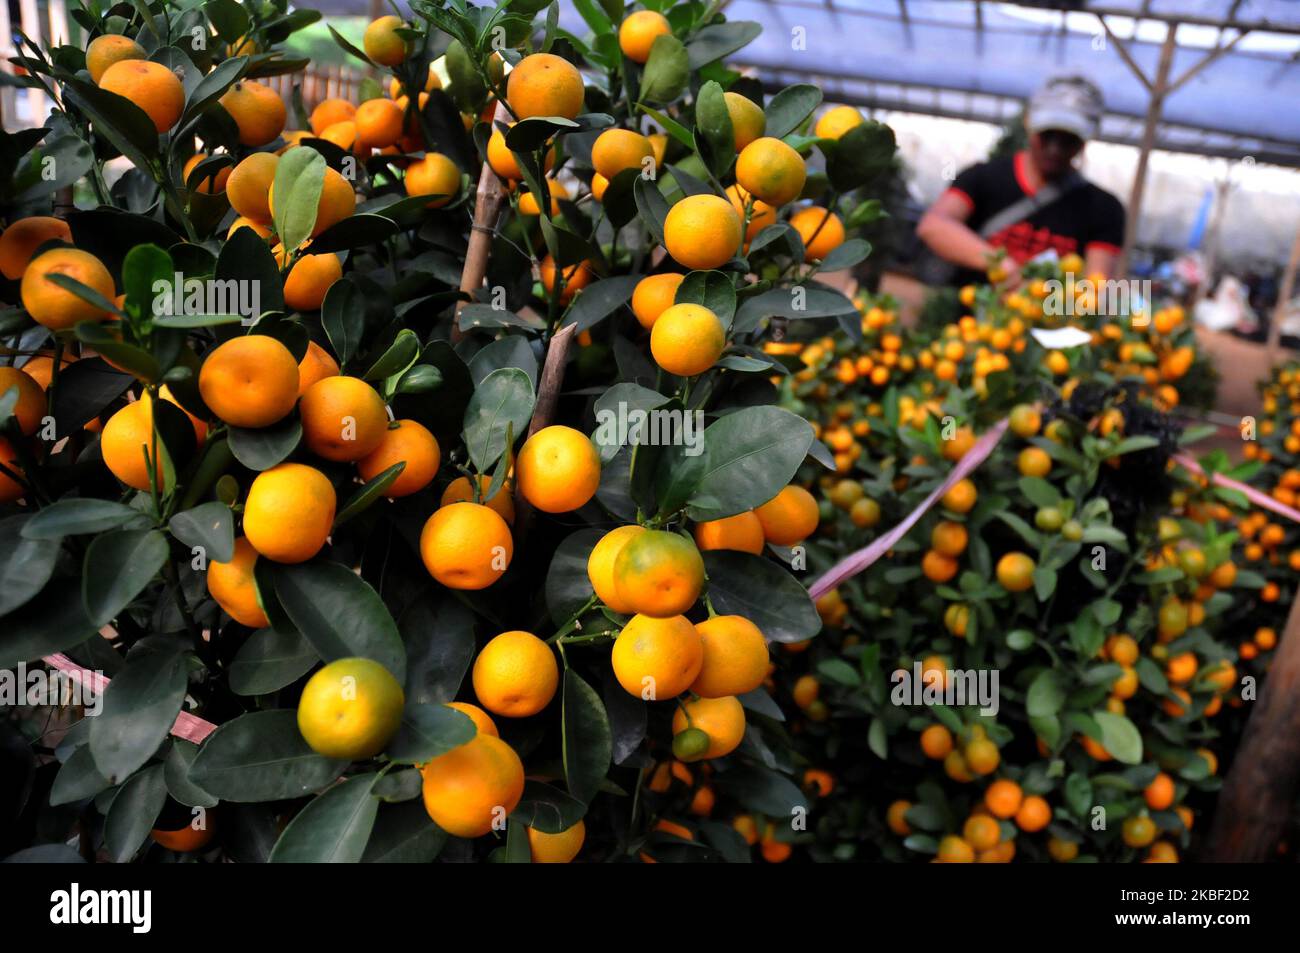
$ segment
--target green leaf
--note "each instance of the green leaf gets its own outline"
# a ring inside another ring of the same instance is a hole
[[[310,237],[315,226],[325,174],[326,164],[324,157],[313,149],[299,146],[285,152],[277,165],[273,188],[276,196],[275,230],[285,249],[296,249]]]
[[[846,241],[832,250],[821,262],[820,272],[833,272],[854,267],[863,261],[870,255],[872,248],[871,244],[863,239],[856,238]]]
[[[864,186],[891,166],[896,150],[896,142],[893,130],[888,126],[874,120],[868,120],[852,128],[831,146],[825,146],[829,154],[827,160],[827,175],[833,187],[842,193]]]
[[[686,89],[691,71],[690,56],[682,41],[671,35],[661,35],[655,39],[642,73],[639,102],[667,104],[677,99]]]
[[[158,530],[116,530],[97,536],[87,547],[82,590],[84,605],[89,619],[98,626],[107,625],[141,592],[158,573],[168,558],[169,549],[166,537]]]
[[[786,568],[763,557],[738,551],[714,550],[703,553],[708,581],[708,597],[718,614],[738,614],[752,621],[768,639],[777,642],[798,642],[817,636],[821,629],[821,620],[807,591]]]
[[[633,193],[638,213],[657,244],[662,244],[664,240],[664,225],[670,206],[655,182],[638,177],[633,185]]]
[[[401,683],[406,675],[405,652],[396,625],[380,597],[370,585],[346,566],[323,559],[317,559],[306,563],[275,566],[272,574],[276,595],[293,623],[314,647],[325,662],[351,657],[369,658],[383,665]]]
[[[204,0],[203,9],[219,36],[228,44],[233,44],[247,34],[251,23],[249,14],[242,4],[234,0]]]
[[[440,853],[448,838],[447,834],[430,821],[422,801],[415,800],[405,803],[380,805],[370,838],[361,859],[362,863],[401,863],[424,864],[432,862]]]
[[[192,118],[197,116],[221,98],[227,91],[247,73],[251,60],[245,56],[236,56],[225,60],[202,77],[190,93],[180,125],[184,126]],[[223,0],[234,7],[243,12],[243,7],[231,0]]]
[[[558,626],[572,616],[592,597],[593,591],[587,571],[587,562],[594,547],[604,535],[604,531],[594,528],[586,528],[577,531],[565,538],[557,548],[548,567],[545,586],[545,598],[552,621]]]
[[[348,364],[359,349],[365,328],[365,299],[363,293],[351,278],[346,277],[333,283],[326,292],[321,311],[322,325],[341,366]]]
[[[272,850],[269,860],[274,863],[354,863],[361,860],[372,831],[380,802],[372,793],[378,774],[366,774],[346,779],[311,801],[290,822]]]
[[[232,512],[229,506],[219,501],[213,501],[175,515],[169,520],[168,528],[174,537],[191,548],[202,547],[211,561],[226,563],[233,559],[235,541]]]
[[[362,376],[366,380],[382,380],[394,375],[402,373],[412,366],[419,356],[420,346],[418,335],[409,328],[403,328],[397,335],[393,342]]]
[[[689,55],[689,70],[696,70],[740,50],[762,34],[762,24],[750,21],[730,21],[706,26],[696,31],[688,47]]]
[[[17,515],[0,521],[0,617],[26,603],[43,589],[53,574],[61,548],[59,539],[27,538],[25,531],[35,517]]]
[[[191,780],[220,800],[238,802],[261,802],[302,797],[326,786],[342,773],[349,762],[322,757],[311,749],[298,730],[296,712],[290,709],[250,712],[222,725],[205,740],[190,769]]]
[[[413,600],[401,615],[399,628],[407,652],[407,672],[405,690],[407,705],[443,703],[455,700],[475,652],[474,614],[447,591],[429,589]]]
[[[518,821],[543,833],[558,834],[571,828],[585,816],[587,808],[584,802],[550,785],[537,781],[527,780],[525,784],[524,793],[516,809],[510,816],[511,821]]]
[[[624,275],[599,280],[585,288],[577,297],[568,311],[563,322],[563,326],[574,325],[576,334],[588,330],[629,302],[641,275]]]
[[[406,461],[399,461],[375,476],[358,489],[336,515],[333,525],[334,531],[367,509],[384,496],[386,491],[405,468]]]
[[[754,765],[740,764],[718,774],[713,782],[719,793],[732,798],[745,807],[774,818],[790,819],[800,810],[808,811],[808,797],[786,777],[772,770]]]
[[[218,800],[189,780],[189,770],[198,752],[198,745],[180,738],[175,738],[169,748],[164,765],[164,777],[169,795],[178,802],[186,806],[210,808],[216,806]]]
[[[404,710],[400,728],[387,747],[385,753],[391,761],[419,764],[426,762],[472,740],[477,733],[474,722],[466,714],[443,704],[408,704]]]
[[[674,300],[675,304],[687,303],[698,304],[712,311],[720,320],[725,328],[729,328],[735,315],[737,300],[735,287],[730,277],[719,271],[692,271],[686,275],[678,287]]]
[[[819,87],[809,84],[795,84],[784,88],[775,94],[769,101],[765,109],[766,119],[766,136],[782,139],[797,130],[822,102],[823,94]]]
[[[283,291],[283,282],[277,262],[267,242],[250,229],[241,227],[223,244],[219,253],[214,272],[214,280],[223,281],[255,282],[260,291],[258,303],[263,314],[284,310]],[[335,283],[327,294],[327,301],[329,295],[342,281]]]
[[[747,298],[738,310],[732,329],[733,334],[747,333],[756,329],[763,319],[778,316],[796,320],[803,319],[834,317],[847,314],[856,315],[857,311],[851,300],[838,291],[813,283],[785,288],[776,288]]]
[[[80,591],[80,581],[75,578],[53,580],[43,589],[39,598],[30,600],[6,616],[0,630],[0,668],[10,668],[20,662],[29,662],[49,654],[62,651],[78,644],[95,635],[99,627],[87,618]]]
[[[119,783],[147,762],[166,738],[181,709],[188,683],[186,655],[174,650],[148,652],[130,657],[123,668],[111,681],[104,695],[102,711],[90,723],[89,745],[99,772],[112,783]]]
[[[297,630],[283,630],[279,628],[266,628],[253,633],[244,642],[229,665],[229,689],[237,695],[250,696],[268,694],[290,685],[309,671],[321,658],[312,645]]]
[[[1141,735],[1136,727],[1127,717],[1104,711],[1095,711],[1093,716],[1102,731],[1101,743],[1108,753],[1122,763],[1135,765],[1141,763],[1143,748]]]
[[[63,93],[65,100],[88,118],[97,135],[107,141],[140,169],[150,169],[158,154],[158,134],[154,123],[141,108],[129,99],[99,88],[90,81],[68,76],[63,82]]]
[[[98,771],[88,744],[84,744],[74,750],[68,758],[60,767],[49,792],[49,805],[54,806],[69,804],[90,798],[111,787],[111,782]]]
[[[721,176],[729,169],[735,157],[735,134],[721,85],[711,79],[701,87],[696,97],[695,117],[696,121],[696,135],[702,138],[704,142],[696,142],[697,148],[709,169],[716,175]]]
[[[162,765],[153,765],[137,773],[127,781],[113,799],[104,823],[104,840],[111,862],[124,863],[132,859],[148,837],[165,803],[166,793]]]
[[[465,411],[463,436],[472,463],[480,473],[486,472],[506,450],[506,436],[508,429],[516,435],[523,432],[533,412],[535,399],[532,382],[525,371],[515,368],[501,368],[488,375],[474,392]]]
[[[1038,674],[1030,684],[1026,697],[1026,712],[1032,718],[1055,716],[1065,704],[1065,691],[1061,674],[1052,669],[1045,669]]]
[[[252,470],[264,471],[284,461],[296,449],[302,438],[302,426],[298,418],[289,416],[265,428],[253,429],[232,426],[228,427],[228,441],[231,452],[240,463]]]
[[[688,509],[689,518],[699,521],[718,519],[750,510],[774,498],[793,478],[812,444],[813,430],[806,420],[784,409],[769,405],[744,408],[719,419],[706,429],[704,435],[709,463]]]
[[[598,693],[571,669],[565,669],[563,683],[562,744],[562,757],[566,782],[570,793],[579,800],[589,804],[604,780],[611,762],[612,750],[612,736],[607,715]]]

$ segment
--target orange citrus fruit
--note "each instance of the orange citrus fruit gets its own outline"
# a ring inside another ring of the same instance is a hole
[[[754,510],[762,525],[767,542],[781,546],[791,546],[809,537],[816,530],[819,520],[819,512],[816,501],[810,493],[802,487],[792,484],[782,489],[775,497]]]
[[[585,839],[585,823],[580,818],[573,826],[557,834],[548,834],[531,827],[526,828],[532,863],[570,863],[580,851]]]
[[[243,521],[245,535],[259,554],[277,562],[288,563],[304,562],[317,554],[324,545],[332,528],[337,502],[333,486],[320,471],[299,463],[281,463],[261,473],[254,479],[245,502]]]
[[[173,71],[158,63],[143,59],[122,59],[109,66],[102,75],[98,84],[100,88],[130,100],[148,115],[158,133],[164,133],[173,127],[181,117],[185,103],[185,92],[180,79]],[[283,103],[277,95],[276,100],[283,112]]]
[[[437,581],[451,589],[474,590],[484,589],[498,580],[508,567],[513,555],[513,539],[508,525],[496,511],[483,504],[468,502],[458,502],[439,508],[426,521],[420,537],[420,552],[426,568]]]
[[[605,534],[593,548],[587,563],[587,574],[596,595],[602,603],[616,612],[627,614],[634,612],[633,606],[619,596],[614,578],[614,565],[617,557],[629,540],[646,530],[637,523],[618,527]]]
[[[426,207],[439,208],[448,204],[460,190],[461,182],[461,171],[450,158],[440,153],[430,151],[423,158],[412,163],[406,168],[404,180],[405,188],[408,195],[429,195],[438,196],[430,201]]]
[[[691,727],[702,731],[708,736],[708,747],[696,760],[705,760],[726,756],[738,747],[745,733],[745,719],[743,706],[733,695],[724,697],[692,699],[678,706],[674,715],[672,728],[675,736]]]
[[[104,34],[90,41],[86,49],[86,66],[94,83],[98,86],[107,69],[116,63],[125,60],[146,60],[147,55],[144,49],[132,39],[118,34]]]
[[[287,113],[285,103],[278,93],[265,84],[249,80],[242,80],[232,85],[218,101],[236,123],[240,144],[247,146],[262,146],[275,140],[285,128]]]
[[[714,312],[698,304],[682,303],[673,305],[661,313],[651,329],[651,352],[657,364],[670,374],[685,377],[692,377],[703,373],[712,367],[721,356],[726,346],[726,332],[721,321]]]
[[[659,12],[643,10],[630,13],[619,26],[618,36],[620,49],[629,60],[643,65],[648,59],[654,42],[660,35],[671,35],[672,29],[668,20]]]
[[[378,446],[370,453],[357,461],[357,470],[363,480],[370,481],[390,467],[402,462],[406,465],[384,492],[388,498],[404,497],[417,492],[430,484],[436,475],[441,461],[440,447],[432,433],[416,420],[403,419],[386,429]]]
[[[806,178],[806,165],[799,153],[783,141],[772,137],[761,137],[750,143],[738,156],[735,171],[737,184],[748,193],[774,206],[781,206],[797,198],[803,190]]]
[[[633,292],[631,307],[640,324],[647,329],[651,329],[660,315],[674,305],[676,293],[685,276],[678,273],[663,273],[642,278],[637,284]]]
[[[339,375],[327,377],[312,385],[303,396],[299,404],[304,443],[311,452],[326,459],[336,461],[355,461],[367,456],[376,450],[382,442],[387,431],[388,417],[383,400],[370,384],[360,378]]]
[[[15,221],[0,233],[0,273],[10,280],[21,279],[36,250],[47,242],[57,242],[71,243],[72,239],[70,228],[65,221],[51,216],[29,216]]]
[[[552,649],[538,637],[529,632],[514,630],[496,635],[481,651],[475,661],[472,672],[472,682],[476,696],[485,709],[495,714],[510,717],[526,717],[540,712],[552,699],[558,685],[558,669]]]
[[[769,657],[766,640],[756,625],[748,619],[737,615],[717,615],[695,625],[703,643],[703,660],[700,671],[690,688],[691,692],[706,698],[742,695],[759,687],[768,673]]]
[[[698,599],[704,583],[704,564],[699,552],[691,541],[675,533],[659,530],[648,530],[630,537],[614,557],[612,572],[618,599],[633,612],[657,618],[677,616],[692,607]]]
[[[507,817],[519,803],[524,789],[524,769],[519,757],[509,745],[498,737],[480,733],[473,740],[439,756],[422,766],[424,804],[431,819],[451,836],[467,838],[479,837],[495,829],[504,830]]]
[[[332,661],[316,672],[308,681],[299,700],[297,712],[298,728],[312,750],[328,758],[355,760],[372,757],[382,751],[400,725],[405,699],[402,687],[385,666],[371,659],[352,657]]]
[[[683,616],[657,618],[636,614],[626,625],[615,641],[611,656],[613,672],[620,685],[630,694],[648,700],[665,700],[675,697],[688,689],[698,675],[703,662],[703,642],[694,625]]]
[[[400,17],[393,15],[387,15],[376,19],[366,26],[363,36],[363,49],[367,56],[374,62],[381,66],[390,67],[398,65],[405,61],[407,54],[406,40],[395,31],[405,26]]]
[[[206,580],[209,593],[222,609],[240,624],[256,629],[266,627],[270,624],[258,598],[254,575],[254,569],[258,554],[246,538],[241,536],[235,540],[234,555],[229,562],[210,561],[208,568]]]
[[[721,549],[745,552],[757,555],[762,554],[766,541],[762,522],[754,511],[747,511],[730,517],[696,524],[693,533],[698,548],[702,551]]]
[[[584,506],[595,494],[600,482],[600,457],[587,435],[569,427],[553,425],[540,429],[526,440],[515,462],[515,473],[520,493],[534,507],[548,513],[567,513]]]
[[[573,120],[581,112],[585,94],[582,77],[577,68],[561,57],[547,53],[535,53],[523,58],[507,76],[507,103],[516,120],[537,116],[557,116]]]
[[[440,500],[440,506],[444,507],[457,502],[476,502],[474,498],[474,489],[468,477],[463,476],[455,479],[445,489]],[[509,524],[513,524],[515,513],[513,498],[508,485],[503,485],[490,499],[486,499],[486,505],[495,511]],[[486,498],[492,481],[489,475],[479,475],[478,480],[478,488],[481,502]]]
[[[226,341],[207,354],[200,370],[199,387],[203,400],[217,417],[233,426],[253,428],[266,427],[284,418],[297,403],[299,386],[298,365],[288,348],[278,340],[267,335],[249,334]]]
[[[36,322],[56,331],[69,329],[81,321],[105,319],[110,316],[106,312],[82,299],[49,279],[52,275],[64,275],[88,286],[108,300],[114,299],[116,293],[112,276],[98,258],[82,250],[71,248],[53,248],[33,258],[23,273],[20,292],[23,307]]]

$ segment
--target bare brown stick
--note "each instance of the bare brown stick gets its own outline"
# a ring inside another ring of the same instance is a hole
[[[1213,862],[1261,862],[1274,858],[1295,801],[1297,788],[1300,784],[1300,599],[1294,600],[1282,637],[1220,794],[1214,820],[1203,859]]]
[[[576,336],[574,325],[567,325],[559,330],[550,340],[539,381],[538,396],[528,431],[529,437],[552,423],[571,347]],[[516,480],[515,499],[517,515],[514,532],[515,544],[519,545],[527,533],[533,518],[533,509],[520,492]]]
[[[475,209],[460,286],[460,290],[472,296],[481,287],[487,270],[492,238],[504,198],[504,193],[499,179],[488,163],[483,162],[477,188]],[[461,300],[456,307],[452,331],[452,342],[459,341],[462,335],[459,325],[459,315],[466,302]],[[498,101],[493,121],[509,121],[509,114],[504,104]]]

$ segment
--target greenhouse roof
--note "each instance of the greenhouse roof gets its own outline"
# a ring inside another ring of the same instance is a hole
[[[1092,0],[998,3],[981,0],[733,0],[725,6],[728,20],[753,20],[764,26],[761,36],[730,59],[733,65],[750,67],[772,87],[803,80],[821,85],[828,101],[999,123],[1015,118],[1024,99],[1049,76],[1071,73],[1087,76],[1103,90],[1107,111],[1101,139],[1138,144],[1168,29],[1176,30],[1167,76],[1177,87],[1165,98],[1155,148],[1300,166],[1300,2],[1285,0]]]

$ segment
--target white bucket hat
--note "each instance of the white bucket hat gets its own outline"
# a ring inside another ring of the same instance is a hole
[[[1099,129],[1103,108],[1102,94],[1094,84],[1079,76],[1066,76],[1051,79],[1030,98],[1027,115],[1027,128],[1032,134],[1050,130],[1063,130],[1074,134],[1085,140],[1094,139]]]

